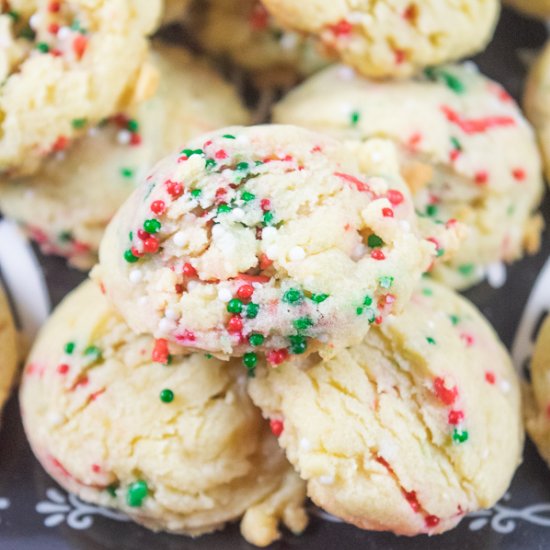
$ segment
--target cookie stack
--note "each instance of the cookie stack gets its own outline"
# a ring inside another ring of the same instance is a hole
[[[73,265],[86,269],[99,259],[90,279],[65,298],[41,332],[26,363],[20,394],[23,423],[34,453],[51,476],[81,499],[119,509],[150,529],[198,536],[240,519],[242,534],[250,543],[264,547],[280,537],[279,522],[298,535],[306,528],[305,499],[356,527],[406,535],[437,534],[452,528],[468,513],[491,506],[504,494],[520,461],[524,439],[519,382],[506,350],[481,312],[456,293],[488,277],[495,285],[503,281],[503,264],[539,250],[542,221],[538,211],[543,191],[541,163],[532,129],[506,91],[468,63],[449,63],[481,49],[489,40],[500,9],[496,0],[414,3],[392,0],[350,8],[346,3],[274,0],[235,2],[212,0],[205,2],[168,2],[164,22],[182,21],[201,50],[247,70],[257,89],[283,88],[337,59],[288,93],[273,108],[273,124],[244,127],[249,118],[236,93],[209,68],[180,49],[158,44],[124,69],[137,66],[114,106],[71,119],[63,148],[52,146],[52,120],[41,146],[29,144],[29,163],[6,160],[0,200],[3,212],[18,219],[44,251],[66,256]],[[162,16],[152,3],[112,0],[99,3],[60,2],[28,19],[39,54],[24,52],[32,62],[44,58],[69,72],[86,58],[87,50],[65,54],[64,31],[52,32],[55,21],[92,43],[96,20],[99,45],[104,22],[110,33],[140,32],[140,45]],[[4,13],[8,30],[28,20]],[[96,69],[117,71],[95,60],[89,78],[94,81]],[[55,38],[41,36],[45,20]]]

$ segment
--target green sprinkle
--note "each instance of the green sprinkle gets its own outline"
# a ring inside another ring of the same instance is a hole
[[[131,250],[129,249],[124,252],[124,259],[129,263],[135,263],[139,261],[139,258],[135,256]]]
[[[201,195],[202,191],[201,189],[193,189],[190,194],[191,194],[192,197],[197,198]]]
[[[329,294],[322,293],[318,294],[315,294],[315,293],[311,295],[310,299],[314,302],[319,304],[320,303],[324,302],[329,296]]]
[[[64,242],[69,242],[73,240],[73,235],[71,231],[67,230],[60,232],[58,236],[59,241]]]
[[[159,398],[160,396],[160,400],[164,403],[169,403],[173,401],[174,399],[174,394],[172,390],[168,389],[163,389],[160,393]]]
[[[460,431],[456,428],[453,432],[452,438],[455,443],[463,443],[467,441],[469,437],[469,435],[467,431]]]
[[[263,218],[263,225],[266,226],[271,224],[272,222],[274,217],[272,212],[270,211],[268,211],[264,213]]]
[[[129,485],[127,492],[126,498],[127,504],[131,507],[139,507],[142,505],[143,501],[148,495],[148,486],[146,482],[142,480],[139,480]]]
[[[247,305],[246,310],[246,317],[252,319],[257,317],[260,307],[258,304],[252,302]]]
[[[161,228],[161,223],[156,219],[149,219],[144,221],[143,226],[144,231],[145,231],[150,234],[154,234],[158,232]]]
[[[122,167],[120,170],[120,172],[123,177],[128,179],[133,177],[135,172],[134,169],[127,167]]]
[[[134,133],[138,132],[139,128],[139,124],[137,120],[133,119],[129,119],[127,123],[127,128],[130,132]]]
[[[290,353],[297,355],[302,354],[307,350],[307,341],[305,337],[300,335],[289,335],[290,347]]]
[[[311,318],[307,317],[303,317],[296,319],[293,321],[293,325],[295,329],[299,331],[306,330],[314,325],[314,324]]]
[[[217,214],[221,214],[230,212],[232,209],[230,205],[226,203],[221,203],[217,208]]]
[[[14,22],[15,22],[19,21],[20,17],[20,14],[17,12],[13,10],[11,10],[7,12],[7,15],[12,18]]]
[[[49,51],[49,46],[48,44],[43,42],[40,42],[36,44],[36,49],[40,51],[42,53],[48,53]]]
[[[243,365],[247,368],[248,372],[247,374],[249,378],[253,378],[255,375],[255,370],[257,362],[257,357],[256,353],[252,352],[244,353],[243,360]]]
[[[438,258],[444,255],[445,253],[445,249],[441,248],[437,250],[436,255]]]
[[[106,487],[106,491],[112,498],[116,497],[116,493],[117,487],[116,485],[110,485]]]
[[[224,134],[222,137],[226,139],[235,139],[237,138],[233,135],[229,134]]]
[[[426,337],[426,341],[430,344],[432,345],[436,345],[436,342],[434,338],[430,337]]]
[[[459,316],[452,314],[448,316],[450,317],[451,322],[455,327],[460,321],[460,320]]]
[[[70,355],[74,352],[75,348],[75,343],[73,342],[69,342],[65,344],[64,349],[65,353],[69,355]]]
[[[264,162],[259,160],[255,161],[255,166],[259,166],[263,164],[264,164]]]
[[[350,121],[352,126],[357,126],[358,122],[359,124],[360,118],[361,116],[359,111],[353,111],[350,116]]]
[[[164,365],[167,366],[171,365],[173,360],[173,357],[170,353],[167,357],[166,362],[165,361]]]
[[[102,356],[102,352],[101,349],[96,346],[92,345],[87,347],[84,351],[84,356],[88,359],[87,364],[89,365],[101,360]]]
[[[298,289],[291,288],[284,293],[282,298],[283,302],[295,305],[302,303],[303,299],[303,293]]]
[[[205,353],[207,354],[204,354],[205,358],[210,359],[214,356],[213,355],[209,353]]]
[[[442,72],[441,75],[445,81],[447,87],[459,95],[465,91],[465,86],[458,78],[451,74],[446,72]]]
[[[253,333],[249,336],[248,340],[250,344],[251,345],[255,347],[262,345],[265,340],[265,336],[259,333]]]
[[[367,242],[369,247],[374,248],[378,248],[383,246],[384,244],[383,240],[378,236],[374,234],[370,235],[369,236]]]
[[[246,162],[239,162],[236,166],[236,170],[243,171],[248,169],[249,168],[249,164]]]
[[[85,118],[75,118],[77,119],[73,119],[71,125],[72,123],[73,128],[78,129],[80,129],[87,125],[87,119]]]
[[[133,231],[130,231],[129,234],[129,240],[132,241],[133,239]]]
[[[426,206],[426,214],[431,217],[437,215],[438,209],[436,205],[432,204]]]
[[[188,158],[189,158],[194,155],[201,155],[205,152],[201,149],[194,149],[196,150],[190,149],[184,149],[181,151],[181,155],[182,154]]]
[[[433,293],[432,289],[428,288],[423,288],[422,290],[422,294],[426,296],[432,296],[433,294]]]
[[[363,314],[364,310],[365,309],[361,307],[357,307],[356,309],[356,313],[358,317],[359,316]]]
[[[248,202],[256,198],[254,194],[247,191],[244,191],[241,195],[241,199],[246,202]]]
[[[214,159],[210,158],[207,158],[205,162],[205,168],[208,170],[215,167],[216,166],[216,162]]]
[[[462,146],[459,140],[455,137],[451,137],[450,140],[452,145],[455,150],[462,151]]]
[[[510,205],[507,210],[507,214],[508,216],[512,216],[515,212],[515,205]]]
[[[363,301],[363,305],[368,306],[372,305],[373,301],[372,297],[370,295],[366,295]]]
[[[241,312],[243,308],[243,304],[241,300],[237,298],[233,298],[228,302],[227,307],[227,311],[231,313],[237,314],[241,313]]]
[[[383,276],[378,279],[378,280],[380,287],[384,288],[385,289],[390,289],[392,286],[394,281],[394,277],[388,276]]]
[[[367,320],[370,324],[374,323],[374,322],[376,318],[376,314],[375,310],[371,308],[367,308],[366,310],[365,308],[365,314],[367,318]]]
[[[475,266],[474,264],[463,264],[458,267],[458,269],[459,273],[465,276],[471,275],[474,272]]]

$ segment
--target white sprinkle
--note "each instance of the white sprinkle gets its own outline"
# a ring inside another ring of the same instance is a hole
[[[300,438],[299,446],[301,450],[307,452],[310,450],[311,450],[311,445],[310,441],[306,438],[302,438],[301,440]]]
[[[275,227],[269,226],[262,229],[262,240],[264,241],[268,241],[272,240],[276,237],[277,233],[277,229]]]
[[[184,231],[177,231],[179,232],[175,233],[172,240],[177,247],[182,247],[186,244],[187,240],[186,235]]]
[[[244,217],[244,211],[240,208],[235,208],[231,211],[231,215],[233,219],[238,221],[243,219]]]
[[[356,74],[354,70],[350,67],[346,66],[340,66],[337,70],[338,77],[342,80],[349,81],[354,79]]]
[[[236,136],[235,143],[241,146],[242,145],[249,145],[250,141],[248,137],[244,134],[241,134]]]
[[[67,26],[63,26],[57,31],[57,36],[59,40],[64,40],[68,38],[72,33],[71,29]]]
[[[278,249],[277,245],[271,245],[266,248],[266,254],[269,259],[274,260],[278,258]]]
[[[506,282],[507,276],[506,268],[503,262],[496,262],[487,266],[487,280],[490,286],[496,289],[502,288]]]
[[[406,232],[410,232],[411,228],[410,223],[406,220],[402,220],[399,222],[402,229]]]
[[[143,277],[143,273],[141,269],[134,269],[130,272],[129,277],[129,279],[132,284],[135,284],[140,283]]]
[[[61,413],[57,412],[53,412],[49,413],[47,418],[48,424],[51,427],[59,426],[63,421],[64,417]]]
[[[176,320],[180,317],[176,310],[170,307],[167,307],[164,313],[166,318],[170,320]]]
[[[252,284],[253,288],[257,290],[258,289],[262,288],[262,283],[257,282],[253,282]]]
[[[33,30],[37,30],[40,24],[41,18],[39,14],[35,13],[30,17],[29,21],[29,25]]]
[[[334,476],[332,475],[323,475],[325,476],[320,476],[318,479],[320,484],[321,483],[323,485],[330,485],[334,483]]]
[[[366,252],[367,248],[363,243],[359,243],[354,249],[352,253],[352,259],[356,261],[364,257]]]
[[[225,303],[229,302],[232,298],[232,294],[229,288],[223,287],[218,290],[218,296],[217,294],[218,300],[219,300]]]
[[[280,40],[280,45],[282,49],[290,51],[295,50],[298,44],[298,36],[293,33],[284,33]]]
[[[165,317],[160,320],[158,327],[159,331],[163,333],[167,333],[172,331],[176,328],[176,324],[171,320]]]
[[[506,380],[502,379],[504,380],[501,380],[500,385],[501,390],[503,393],[507,393],[510,391],[511,387],[510,383]]]
[[[289,259],[292,261],[300,261],[304,259],[306,255],[305,252],[302,247],[298,246],[295,246],[289,250]]]
[[[117,134],[117,142],[121,145],[127,145],[130,143],[132,135],[130,134],[132,133],[127,130],[120,130]]]

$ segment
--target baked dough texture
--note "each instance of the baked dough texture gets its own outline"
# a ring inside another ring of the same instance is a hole
[[[550,15],[550,0],[504,0],[504,4],[511,6],[530,15],[542,18],[548,18]]]
[[[242,106],[236,91],[204,62],[194,58],[183,49],[165,46],[157,43],[149,61],[157,68],[160,78],[159,86],[155,96],[125,114],[112,117],[99,127],[92,128],[89,133],[65,153],[47,159],[38,175],[0,181],[0,208],[6,216],[16,219],[24,228],[29,236],[39,244],[43,252],[67,257],[70,264],[81,269],[89,269],[97,260],[97,251],[106,226],[117,210],[158,159],[175,150],[192,137],[228,124],[242,124],[248,122],[248,114]]]
[[[18,359],[16,333],[13,318],[11,314],[7,299],[1,286],[0,287],[0,411],[10,395],[17,368]]]
[[[364,75],[375,78],[396,77],[407,77],[428,66],[436,65],[468,56],[482,50],[491,38],[500,10],[500,2],[496,0],[425,0],[421,2],[411,2],[407,0],[377,0],[373,1],[349,0],[301,0],[264,0],[264,4],[282,26],[317,37],[324,46],[338,55],[343,62],[354,67]]]
[[[155,80],[154,73],[146,64],[148,47],[147,35],[155,29],[160,18],[161,0],[66,0],[60,3],[43,0],[13,0],[3,3],[0,15],[0,79],[3,83],[0,93],[0,171],[10,176],[35,172],[43,159],[52,153],[65,150],[73,138],[83,134],[86,128],[146,97],[154,91]]]
[[[20,402],[26,433],[36,456],[50,475],[64,487],[86,501],[122,510],[133,519],[149,528],[196,536],[220,528],[244,515],[243,532],[250,542],[263,546],[278,538],[278,523],[281,519],[293,532],[302,532],[307,522],[303,506],[305,488],[278,448],[274,437],[247,395],[245,370],[239,365],[231,365],[201,354],[174,357],[169,366],[154,362],[156,343],[149,337],[134,335],[113,311],[95,285],[88,281],[67,297],[44,327],[29,357],[20,389]]]
[[[512,262],[539,249],[543,222],[538,210],[544,188],[541,171],[541,162],[533,131],[516,104],[500,85],[484,76],[470,63],[437,67],[409,81],[376,82],[359,76],[344,66],[332,67],[314,76],[286,96],[274,109],[274,122],[298,125],[329,134],[342,140],[360,141],[374,137],[390,138],[398,149],[402,174],[412,191],[416,209],[420,216],[440,222],[456,219],[466,226],[468,233],[459,251],[446,261],[437,263],[432,275],[452,287],[463,289],[483,279],[493,264]],[[542,109],[548,110],[547,102],[539,101]]]
[[[250,395],[266,416],[279,426],[279,441],[291,462],[308,485],[308,494],[315,503],[329,512],[364,529],[387,530],[406,535],[441,533],[455,526],[466,513],[491,506],[504,494],[521,459],[523,440],[519,384],[509,357],[490,325],[471,304],[449,289],[428,280],[422,283],[404,312],[370,331],[361,344],[349,348],[327,361],[313,355],[287,362],[276,369],[261,367],[249,385]]]
[[[290,126],[229,127],[193,140],[178,153],[162,160],[120,209],[107,230],[100,249],[100,264],[94,275],[104,285],[108,297],[135,331],[169,339],[180,346],[224,355],[245,356],[244,361],[253,370],[259,352],[268,353],[276,365],[291,354],[300,355],[319,347],[333,348],[361,340],[372,323],[381,323],[386,315],[402,309],[420,277],[439,253],[436,244],[420,235],[410,195],[399,174],[392,144],[379,140],[346,146],[328,137]],[[437,226],[453,241],[455,227]]]

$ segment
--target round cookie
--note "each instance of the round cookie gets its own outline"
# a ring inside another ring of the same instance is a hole
[[[527,389],[525,401],[525,416],[527,432],[536,445],[539,452],[545,461],[550,465],[550,380],[550,316],[542,326],[538,336],[531,364],[531,387]]]
[[[354,67],[364,75],[377,78],[410,76],[427,66],[435,65],[468,56],[483,49],[491,37],[499,14],[500,4],[497,0],[467,0],[459,2],[452,0],[429,0],[414,3],[409,0],[386,0],[374,2],[350,2],[343,0],[328,2],[321,0],[305,0],[298,2],[291,0],[264,0],[264,4],[281,25],[290,29],[316,36],[327,49],[335,52],[345,63]]]
[[[533,65],[528,76],[526,86],[524,98],[524,105],[527,116],[534,126],[536,130],[541,151],[544,159],[546,179],[550,181],[550,80],[550,41],[549,41]]]
[[[329,512],[364,529],[387,530],[403,535],[436,534],[452,528],[468,512],[490,507],[503,495],[521,458],[523,439],[519,385],[510,358],[489,324],[471,304],[452,291],[433,282],[426,281],[421,284],[404,313],[371,330],[361,344],[349,348],[327,361],[313,355],[303,360],[298,358],[275,369],[259,367],[255,380],[249,382],[249,394],[280,434],[279,442],[308,487],[308,494],[315,503]]]
[[[392,140],[398,148],[402,174],[411,189],[418,214],[438,222],[456,218],[468,228],[468,234],[461,248],[452,258],[435,266],[433,275],[450,286],[463,289],[481,280],[494,264],[513,261],[538,250],[543,220],[537,212],[543,189],[540,160],[532,130],[515,103],[500,85],[480,74],[471,63],[429,69],[411,81],[372,82],[341,66],[330,68],[313,77],[290,93],[274,109],[275,122],[296,124],[346,140],[364,140],[378,135]]]
[[[550,0],[504,0],[504,3],[526,13],[530,15],[535,16],[542,18],[550,17]]]
[[[66,489],[86,501],[121,510],[148,528],[196,536],[217,529],[245,514],[244,532],[248,540],[263,547],[278,538],[277,522],[280,518],[295,532],[301,532],[308,521],[303,508],[305,488],[278,448],[276,440],[247,395],[245,369],[201,354],[174,357],[169,366],[154,363],[155,346],[152,338],[133,334],[114,312],[94,284],[88,281],[67,297],[42,330],[28,359],[20,391],[21,410],[26,433],[36,456],[48,473]]]
[[[0,411],[9,397],[17,368],[17,357],[16,334],[14,323],[7,300],[7,299],[0,284]]]
[[[0,32],[1,44],[0,79],[3,83],[0,95],[1,129],[0,146],[0,172],[10,176],[35,172],[44,158],[53,152],[65,150],[73,138],[83,134],[86,128],[146,97],[154,90],[155,80],[153,72],[145,65],[148,46],[146,35],[154,30],[160,17],[161,0],[66,0],[62,3],[39,0],[12,0],[2,4],[0,15]]]
[[[418,280],[438,252],[433,243],[419,236],[411,197],[399,176],[392,144],[377,140],[348,147],[333,139],[292,126],[267,125],[228,128],[194,139],[179,153],[162,160],[118,212],[108,228],[100,248],[100,264],[95,275],[105,287],[108,296],[135,331],[165,338],[186,348],[226,355],[244,355],[244,363],[253,371],[258,352],[265,352],[277,364],[289,355],[309,351],[308,345],[329,347],[342,346],[360,340],[373,322],[380,323],[387,314],[402,310]]]
[[[6,216],[16,219],[33,239],[39,243],[43,252],[66,256],[71,264],[82,269],[89,269],[97,260],[97,250],[106,225],[140,180],[144,179],[146,172],[158,159],[175,150],[193,136],[230,124],[247,123],[248,116],[233,88],[204,63],[194,59],[182,49],[157,44],[150,60],[160,73],[160,83],[156,95],[132,112],[109,119],[108,123],[93,129],[64,154],[47,159],[38,175],[0,182],[0,208]]]
[[[197,3],[192,11],[189,27],[196,37],[201,47],[210,54],[228,59],[234,63],[254,73],[258,85],[263,86],[289,84],[296,80],[297,76],[310,74],[326,65],[328,61],[316,48],[313,40],[291,31],[285,31],[270,16],[259,0],[242,0],[238,2],[231,0],[210,0]]]

